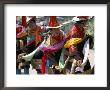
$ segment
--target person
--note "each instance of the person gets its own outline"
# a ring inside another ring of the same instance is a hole
[[[20,40],[17,40],[16,45],[16,74],[22,74],[22,69],[24,69],[24,66],[25,60],[22,59],[22,56],[26,55],[25,51],[26,53],[26,49],[24,47],[24,42],[21,38]]]
[[[40,47],[40,51],[35,54],[34,57],[35,58],[36,56],[36,60],[38,58],[42,58],[42,72],[43,74],[46,73],[45,70],[46,68],[46,64],[49,64],[47,66],[51,66],[50,67],[53,65],[58,65],[61,52],[64,42],[64,35],[63,31],[62,31],[58,28],[56,28],[59,24],[56,18],[56,16],[50,16],[49,25],[48,27],[50,31],[51,32],[47,35],[45,44]],[[37,55],[41,54],[40,55],[40,56]]]
[[[64,44],[64,37],[65,39],[64,32],[61,30],[60,30],[58,26],[60,25],[57,20],[56,16],[50,16],[49,24],[48,29],[49,27],[50,32],[47,38],[46,45],[46,46],[41,48],[41,51],[42,49],[43,53],[46,53],[46,59],[50,60],[49,61],[48,63],[52,64],[50,65],[52,66],[53,65],[58,66],[59,62],[59,59],[61,54],[62,48]]]
[[[21,74],[21,69],[19,67],[19,62],[16,62],[16,74]]]
[[[16,74],[29,74],[30,62],[28,60],[27,62],[21,57],[27,54],[23,52],[25,51],[23,51],[20,55],[19,53],[16,63]],[[23,70],[23,72],[20,71]]]
[[[27,34],[26,38],[27,42],[26,46],[27,50],[27,53],[31,53],[36,47],[35,42],[35,37],[34,32],[36,32],[32,30],[36,27],[36,17],[33,16],[27,23],[26,27],[27,29]]]
[[[24,74],[29,74],[30,62],[25,62],[24,67]]]
[[[35,45],[38,46],[39,44],[39,42],[40,44],[43,38],[41,35],[41,32],[45,31],[44,30],[44,28],[41,28],[41,25],[37,25],[36,22],[36,17],[34,16],[30,21],[28,24],[30,25],[28,25],[31,30],[30,31],[31,34],[32,32],[35,37]]]
[[[86,25],[88,18],[88,16],[80,16],[72,18],[75,19],[73,20],[77,22],[72,26],[71,30],[67,33],[66,38],[66,42],[64,46],[65,49],[66,47],[66,51],[65,55],[68,57],[65,62],[66,62],[65,65],[67,65],[67,63],[71,60],[72,60],[70,72],[70,74],[74,74],[73,73],[77,72],[77,69],[79,73],[80,71],[83,72],[82,68],[81,70],[81,65],[83,61],[84,56],[82,51],[84,46],[85,40],[85,35],[86,37],[85,33]],[[76,71],[75,70],[76,68]]]
[[[36,25],[36,17],[35,16],[30,20],[29,21],[27,25],[28,29],[27,31],[28,31],[27,41],[28,43],[27,47],[30,54],[34,49],[35,51],[35,48],[39,46],[44,39],[44,36],[40,34],[42,33],[46,30],[43,28],[42,27],[39,22],[39,26],[37,23]],[[31,49],[30,50],[30,48],[31,48]]]

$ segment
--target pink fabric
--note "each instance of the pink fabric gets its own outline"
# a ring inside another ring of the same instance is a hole
[[[20,27],[16,27],[21,29],[20,30],[19,32],[17,32],[17,36],[24,32],[26,32],[25,28],[22,26]]]
[[[62,49],[63,44],[64,46],[65,39],[65,37],[63,40],[51,46],[49,46],[47,47],[44,43],[43,45],[39,47],[43,52],[53,52],[59,50],[61,47]]]

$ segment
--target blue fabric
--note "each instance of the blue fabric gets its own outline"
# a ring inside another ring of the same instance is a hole
[[[16,74],[21,74],[21,70],[20,69],[16,69]]]
[[[50,62],[47,58],[46,62],[46,66],[48,69],[50,65],[49,61]]]
[[[29,74],[29,68],[26,68],[25,66],[24,70],[24,74]]]
[[[31,35],[27,37],[27,41],[29,42],[33,40],[35,40],[35,36],[33,35]]]

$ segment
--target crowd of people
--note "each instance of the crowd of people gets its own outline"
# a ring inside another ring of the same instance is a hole
[[[86,16],[74,16],[72,20],[66,23],[59,23],[57,19],[57,16],[51,16],[50,15],[48,24],[46,26],[44,23],[36,24],[37,20],[36,16],[32,16],[29,21],[26,21],[27,17],[28,16],[22,16],[21,21],[21,23],[18,19],[19,17],[18,15],[16,22],[16,74],[82,74],[86,73],[90,74],[94,74],[94,66],[95,65],[91,66],[89,58],[88,59],[89,52],[90,48],[92,51],[94,47],[94,36],[92,36],[88,34],[85,33],[87,29],[87,25],[88,20],[93,19],[94,19],[94,17]],[[63,30],[61,30],[61,27],[66,24],[72,22],[73,24],[71,28],[71,29],[66,32]]]

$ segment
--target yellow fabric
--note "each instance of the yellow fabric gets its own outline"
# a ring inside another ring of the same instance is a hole
[[[69,48],[71,45],[80,43],[82,40],[82,38],[73,38],[69,40],[68,40],[64,46],[64,48]]]
[[[49,36],[46,41],[45,43],[48,47],[50,44],[50,36]]]
[[[23,32],[18,35],[17,34],[17,38],[21,38],[27,35],[27,32]]]

